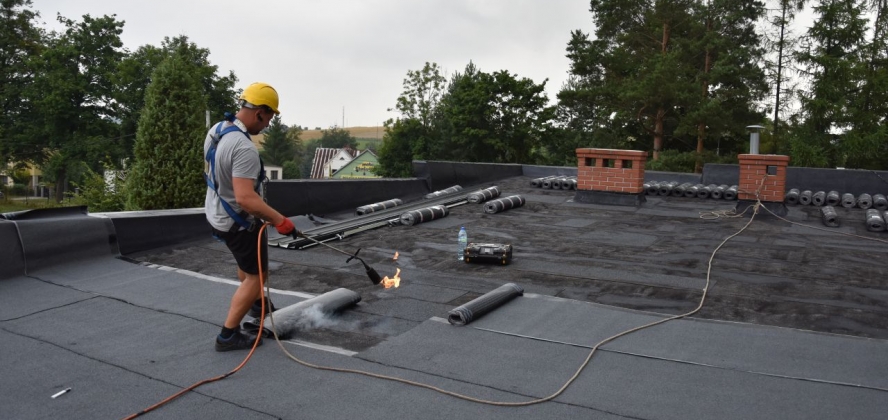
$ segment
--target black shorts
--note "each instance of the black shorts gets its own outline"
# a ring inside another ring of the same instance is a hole
[[[214,235],[223,241],[228,247],[235,259],[239,268],[246,273],[255,275],[259,275],[259,269],[257,251],[257,243],[260,229],[256,228],[251,230],[240,230],[236,232],[224,232],[214,229]],[[263,229],[263,238],[261,244],[262,270],[267,276],[268,270],[268,256],[267,235],[265,235]]]

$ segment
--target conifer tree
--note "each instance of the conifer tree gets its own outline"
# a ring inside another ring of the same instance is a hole
[[[128,175],[128,208],[134,210],[166,209],[196,207],[201,205],[205,197],[206,185],[202,175],[204,165],[203,148],[206,132],[204,117],[207,101],[194,67],[176,53],[162,62],[153,73],[152,80],[146,91],[145,106],[140,117],[134,149],[135,162]]]

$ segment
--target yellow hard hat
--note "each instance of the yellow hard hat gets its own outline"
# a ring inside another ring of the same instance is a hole
[[[248,102],[248,105],[261,106],[267,106],[277,115],[281,114],[278,109],[279,99],[277,92],[273,87],[266,83],[256,82],[248,86],[243,92],[239,98],[239,100]]]

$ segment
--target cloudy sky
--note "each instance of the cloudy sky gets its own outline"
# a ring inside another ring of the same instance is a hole
[[[56,13],[78,20],[85,14],[96,16],[115,14],[125,22],[122,38],[125,47],[131,51],[146,43],[159,46],[165,36],[187,35],[194,43],[211,51],[210,60],[222,71],[234,70],[241,88],[254,81],[264,81],[273,85],[281,96],[282,119],[286,124],[325,128],[343,124],[343,107],[346,126],[373,126],[397,115],[386,110],[394,106],[407,71],[421,69],[426,61],[439,63],[447,76],[473,62],[484,72],[503,70],[542,83],[546,78],[549,100],[555,103],[555,95],[566,78],[569,64],[564,52],[572,30],[593,31],[588,0],[339,0],[319,1],[297,0],[235,1],[223,0],[163,0],[141,1],[102,0],[33,0],[33,10],[39,11],[46,27],[57,30]]]

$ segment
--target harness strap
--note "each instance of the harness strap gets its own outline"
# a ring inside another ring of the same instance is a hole
[[[215,156],[218,144],[224,135],[236,131],[244,133],[249,140],[249,134],[243,131],[236,125],[232,125],[223,129],[224,121],[217,124],[212,143],[205,158],[206,161],[209,165],[210,170],[209,175],[204,172],[204,178],[208,187],[214,191],[219,198],[221,205],[229,216],[234,220],[236,224],[247,230],[251,229],[254,225],[246,220],[246,212],[240,213],[236,212],[228,202],[219,194],[215,172]],[[260,160],[260,169],[259,182],[264,176],[264,166]],[[233,117],[226,112],[226,120],[233,121]]]

